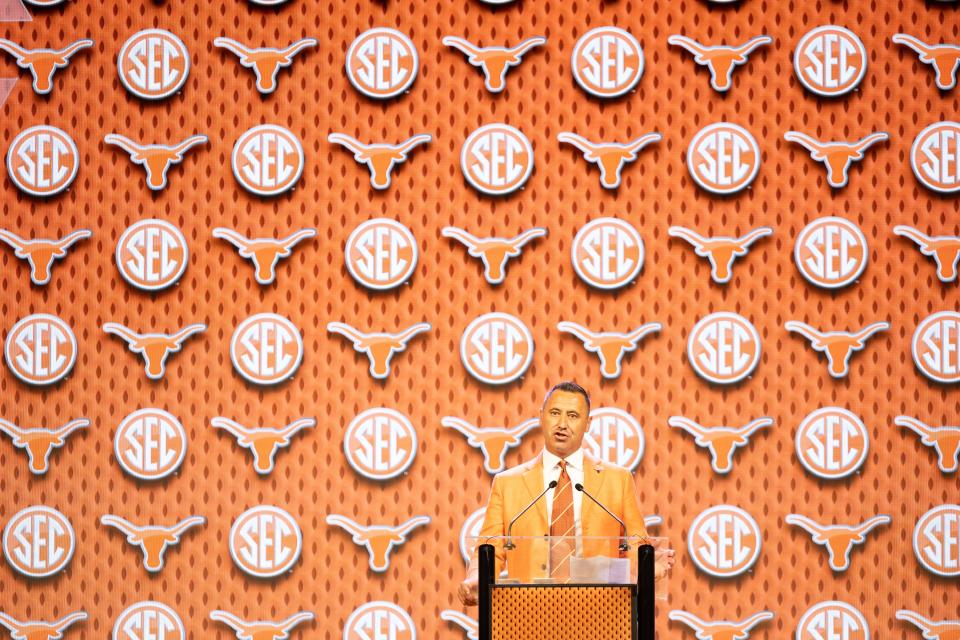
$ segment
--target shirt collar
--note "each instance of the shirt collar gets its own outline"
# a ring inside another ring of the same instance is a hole
[[[582,448],[580,448],[566,458],[567,467],[577,470],[582,471],[584,467],[584,454]],[[559,463],[562,459],[544,448],[543,453],[544,470],[552,470],[557,468]]]

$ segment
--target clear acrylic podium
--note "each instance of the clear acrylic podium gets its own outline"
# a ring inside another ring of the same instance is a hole
[[[477,549],[478,559],[479,640],[654,640],[654,600],[667,598],[667,578],[656,580],[654,568],[659,549],[666,549],[666,538],[512,536],[468,538],[468,545]],[[551,558],[569,557],[569,562],[559,562],[557,567],[551,567]]]

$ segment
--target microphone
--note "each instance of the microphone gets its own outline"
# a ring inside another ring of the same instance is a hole
[[[626,541],[627,532],[625,524],[621,519],[614,514],[605,506],[589,493],[585,489],[581,483],[576,483],[573,488],[585,495],[619,523],[623,531],[623,540],[619,546],[619,551],[626,551],[630,548]]]
[[[531,502],[516,516],[510,521],[507,531],[506,541],[503,548],[507,550],[512,550],[516,548],[512,541],[512,529],[516,521],[540,500],[549,490],[554,489],[557,485],[557,481],[553,480],[549,484],[546,489],[542,492]]]

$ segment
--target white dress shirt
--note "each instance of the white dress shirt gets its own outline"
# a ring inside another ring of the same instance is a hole
[[[582,536],[581,515],[582,493],[573,487],[584,482],[584,457],[582,449],[579,449],[566,458],[566,468],[571,484],[575,525],[575,532],[578,537]],[[555,480],[559,482],[559,478],[561,471],[559,463],[562,459],[544,448],[543,455],[543,466],[544,490],[548,487],[550,482]],[[552,521],[552,508],[555,489],[549,489],[545,496],[547,512],[548,527]]]

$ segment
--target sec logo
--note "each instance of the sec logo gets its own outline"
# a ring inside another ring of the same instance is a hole
[[[759,362],[761,354],[761,343],[759,334],[755,328],[746,318],[730,312],[718,312],[706,316],[698,322],[688,336],[687,355],[689,361],[696,373],[708,381],[720,384],[730,384],[740,381],[751,374]]]
[[[6,156],[7,169],[11,180],[18,189],[30,195],[42,197],[53,196],[67,189],[74,180],[78,172],[80,158],[77,146],[67,133],[58,128],[47,125],[40,125],[26,129],[17,135],[11,143]]]
[[[465,563],[469,565],[475,548],[475,541],[470,539],[479,537],[481,533],[486,511],[485,507],[475,511],[467,517],[461,528],[459,538],[459,548]]]
[[[628,32],[622,29],[608,26],[593,29],[584,34],[577,42],[571,55],[571,68],[576,82],[584,90],[592,95],[602,98],[611,98],[623,95],[632,90],[641,79],[644,69],[644,55],[639,42]]]
[[[938,382],[949,383],[960,382],[960,313],[953,311],[942,311],[931,315],[920,322],[913,336],[912,343],[912,354],[915,365],[923,375]]]
[[[723,195],[735,193],[744,189],[752,183],[758,173],[761,159],[759,146],[755,138],[744,128],[731,123],[719,122],[704,127],[691,140],[687,153],[687,164],[690,175],[699,186],[710,192]]]
[[[121,82],[130,93],[140,98],[148,100],[158,100],[171,96],[181,89],[187,79],[190,69],[190,55],[183,41],[168,31],[160,29],[147,29],[134,34],[123,45],[117,59],[118,72]]]
[[[534,345],[532,334],[520,319],[505,313],[493,312],[476,317],[466,328],[461,338],[460,349],[461,359],[468,373],[476,379],[487,384],[498,385],[507,384],[519,378],[525,373],[533,359]]]
[[[925,513],[918,521],[913,534],[913,544],[915,555],[922,566],[932,573],[946,577],[960,576],[960,505],[952,504],[944,504],[936,507]]]
[[[497,123],[482,126],[469,135],[461,150],[461,168],[468,183],[483,193],[491,195],[504,195],[515,191],[523,186],[531,175],[534,165],[534,154],[532,146],[527,137],[519,130],[506,124]]]
[[[185,640],[187,636],[183,622],[175,611],[167,605],[153,601],[143,601],[130,606],[121,613],[116,620],[112,632],[112,640]]]
[[[862,80],[866,72],[868,55],[863,43],[852,31],[832,24],[813,29],[802,37],[796,48],[794,58],[794,68],[798,78],[805,88],[816,94],[828,97],[843,95],[855,89]]]
[[[300,141],[291,131],[281,126],[270,124],[264,124],[250,128],[240,136],[235,144],[231,157],[232,171],[239,184],[248,191],[260,196],[275,196],[293,188],[303,173],[305,162],[304,150]]]
[[[345,258],[347,270],[357,283],[365,287],[376,290],[387,290],[400,286],[410,278],[415,270],[418,258],[418,250],[416,240],[408,228],[397,221],[387,218],[375,218],[362,223],[351,232],[345,246]]]
[[[177,418],[164,410],[153,408],[148,408],[136,411],[128,415],[119,425],[114,438],[114,451],[121,468],[129,474],[142,480],[159,480],[175,472],[180,466],[185,456],[187,447],[187,432]]]
[[[146,219],[137,222],[126,229],[118,241],[115,253],[116,264],[121,275],[127,282],[138,289],[150,291],[160,290],[175,284],[186,270],[189,254],[186,238],[178,228],[169,222],[157,219]]]
[[[302,337],[296,326],[283,316],[270,313],[261,313],[249,317],[239,325],[232,336],[230,349],[231,359],[236,371],[249,382],[261,385],[277,384],[291,377],[299,367],[303,359],[304,349]]]
[[[759,556],[761,548],[761,532],[757,523],[745,510],[729,505],[719,505],[707,509],[696,517],[690,527],[687,540],[689,553],[695,565],[702,571],[714,577],[725,578],[737,576],[751,569]]]
[[[575,272],[589,285],[601,289],[616,289],[630,284],[639,274],[643,266],[645,253],[643,241],[638,231],[626,221],[617,218],[605,217],[596,219],[581,227],[574,239],[571,249],[571,258]]]
[[[48,314],[34,314],[21,319],[11,329],[7,335],[4,352],[6,362],[12,373],[23,382],[33,385],[48,385],[60,381],[72,370],[77,358],[77,343],[75,335],[69,325],[58,317]]]
[[[801,275],[813,285],[830,289],[843,287],[855,281],[866,268],[869,252],[865,236],[856,224],[842,218],[829,216],[816,219],[806,226],[797,237],[794,250],[794,258]]]
[[[291,569],[300,557],[302,549],[302,535],[298,524],[288,512],[275,506],[259,505],[246,511],[237,518],[231,529],[229,539],[230,555],[239,569],[251,576],[259,578],[268,578],[277,576]]]
[[[3,550],[7,561],[13,569],[25,576],[35,578],[50,576],[63,570],[70,562],[74,553],[76,544],[76,536],[71,524],[65,515],[55,509],[44,506],[32,506],[24,509],[13,515],[5,527],[3,534]]]
[[[911,164],[914,173],[920,183],[932,190],[943,193],[955,193],[960,191],[960,122],[942,121],[928,126],[918,134],[911,148]]]
[[[386,480],[399,476],[407,470],[415,458],[418,444],[417,434],[410,420],[400,412],[387,408],[373,408],[360,413],[350,422],[345,433],[343,447],[347,462],[357,473],[371,480]]]
[[[404,92],[412,85],[418,72],[419,60],[414,43],[404,34],[392,28],[375,28],[364,32],[355,39],[347,51],[346,62],[346,73],[351,84],[359,91],[370,98],[379,99],[386,99],[394,97]]]
[[[840,601],[825,601],[817,604],[806,611],[799,621],[794,640],[869,640],[870,634],[867,623],[863,615],[855,607]]]
[[[416,630],[412,619],[408,613],[393,603],[382,601],[372,601],[358,607],[349,617],[344,625],[343,640],[416,640]]]
[[[846,477],[858,471],[866,459],[869,445],[869,433],[860,418],[846,409],[835,407],[824,407],[809,414],[799,425],[795,439],[795,446],[797,457],[806,470],[820,478],[835,479]]]
[[[611,407],[601,407],[590,411],[591,421],[584,442],[592,456],[610,464],[616,465],[633,471],[642,459],[645,443],[642,427],[631,415],[617,408]]]

